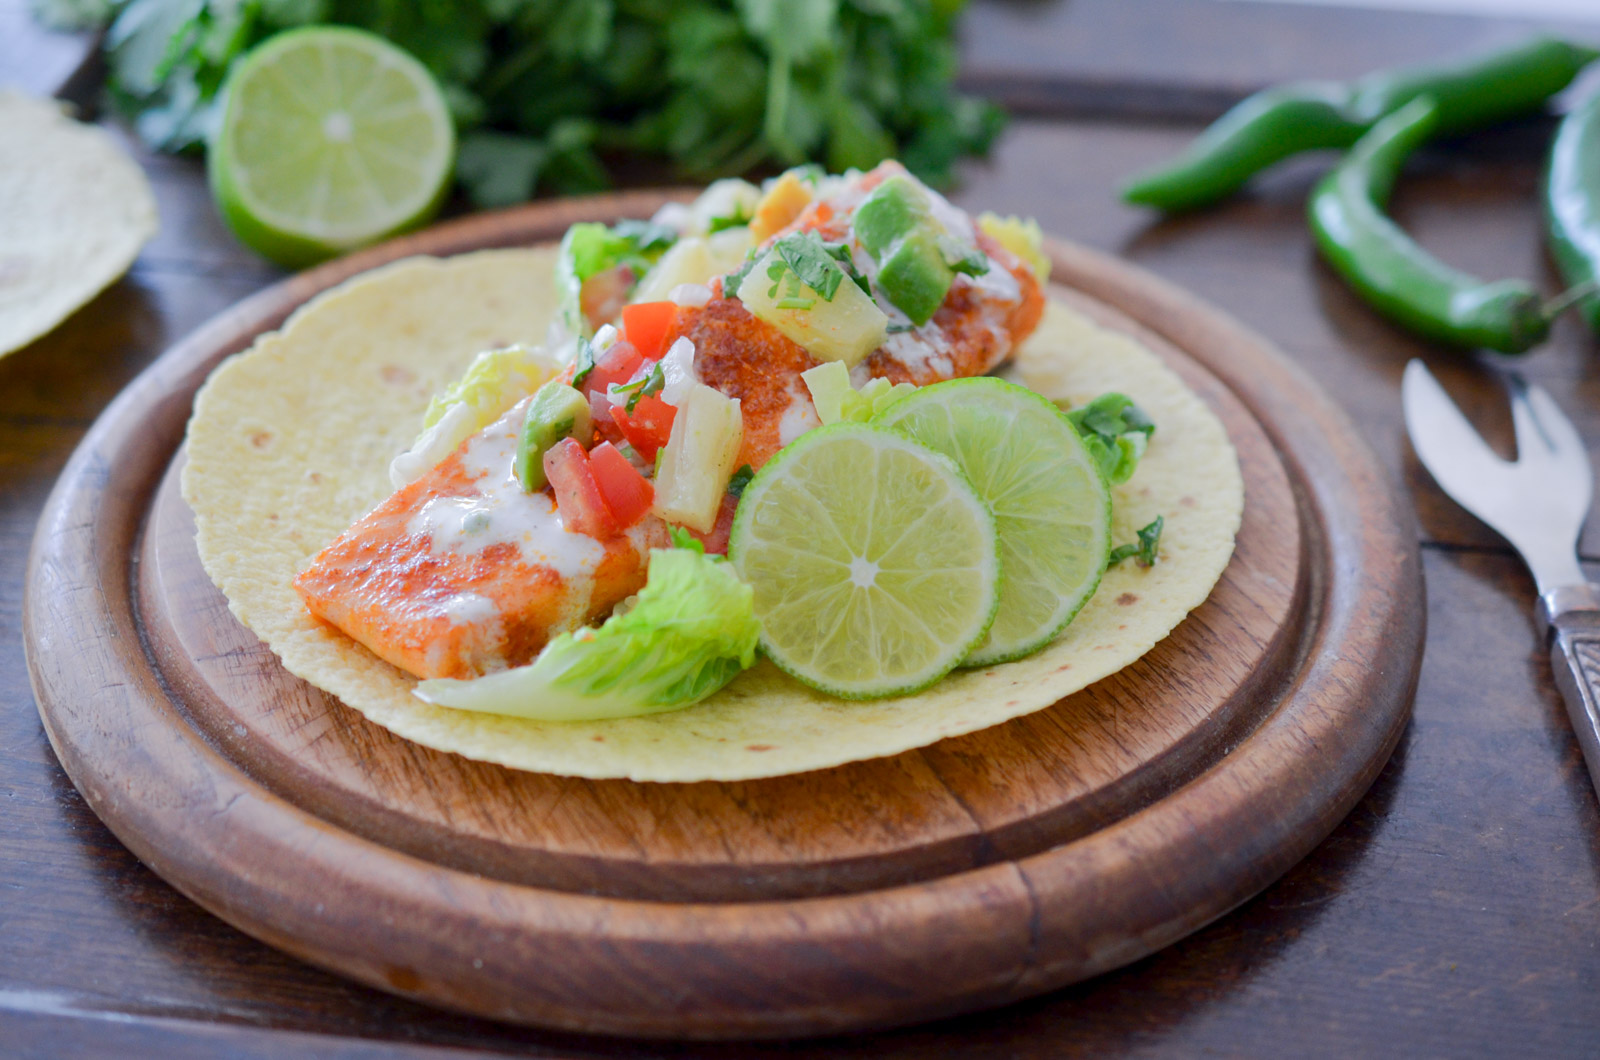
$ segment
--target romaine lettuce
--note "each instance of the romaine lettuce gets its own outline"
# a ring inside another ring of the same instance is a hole
[[[880,378],[869,379],[859,391],[852,386],[848,369],[840,361],[829,361],[801,373],[801,377],[810,391],[821,423],[825,425],[840,422],[868,422],[875,415],[916,389],[911,383],[890,384],[888,380]]]
[[[532,664],[472,680],[433,679],[419,682],[414,693],[428,702],[447,707],[547,721],[576,721],[628,717],[679,709],[711,695],[754,661],[759,629],[753,610],[753,594],[724,559],[687,548],[652,550],[648,581],[628,610],[615,614],[598,628],[557,635]]]
[[[562,366],[541,347],[517,345],[478,354],[465,373],[433,398],[424,414],[422,431],[407,452],[398,455],[390,466],[391,482],[398,489],[410,483],[445,459],[466,439],[492,423],[523,398],[532,393],[559,372]]]

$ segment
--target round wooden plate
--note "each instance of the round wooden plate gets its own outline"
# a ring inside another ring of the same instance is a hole
[[[905,754],[792,777],[742,783],[642,784],[519,773],[410,745],[282,670],[270,652],[232,618],[194,553],[192,518],[176,489],[183,429],[194,392],[211,368],[319,291],[390,259],[554,240],[574,221],[649,215],[663,197],[639,193],[531,206],[447,224],[295,277],[236,306],[169,351],[111,405],[74,455],[43,515],[31,558],[24,619],[30,671],[46,732],[69,775],[120,840],[185,894],[247,932],[315,963],[386,989],[475,1014],[582,1031],[710,1038],[807,1035],[895,1025],[1023,998],[1124,964],[1182,937],[1252,896],[1304,855],[1345,815],[1388,758],[1405,723],[1423,644],[1423,599],[1413,528],[1380,469],[1342,414],[1264,341],[1180,291],[1117,260],[1067,244],[1052,245],[1058,296],[1156,349],[1221,416],[1241,456],[1247,502],[1236,554],[1210,598],[1139,663],[1041,712]]]

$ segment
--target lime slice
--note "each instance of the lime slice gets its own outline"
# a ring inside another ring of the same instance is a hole
[[[874,698],[918,691],[950,671],[983,637],[996,611],[1000,573],[993,517],[968,480],[950,460],[898,434],[859,424],[839,424],[811,431],[780,452],[747,484],[732,526],[729,555],[742,578],[752,586],[763,651],[780,667],[808,685],[843,698]]]
[[[279,34],[257,47],[235,66],[225,87],[223,117],[209,147],[208,174],[219,209],[240,240],[276,263],[299,268],[425,222],[437,209],[448,189],[454,154],[454,130],[442,94],[428,71],[407,53],[371,33],[344,27],[312,27]]]
[[[985,640],[962,664],[977,666],[1021,658],[1054,639],[1095,592],[1107,562],[1110,544],[1111,499],[1107,485],[1067,417],[1041,395],[994,377],[954,380],[925,387],[885,409],[871,422],[896,430],[953,459],[969,477],[996,515],[1004,583],[998,614]]]

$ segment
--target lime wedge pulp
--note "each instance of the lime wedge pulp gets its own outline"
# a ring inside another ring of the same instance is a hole
[[[778,453],[746,486],[732,527],[729,555],[741,577],[752,586],[763,651],[776,665],[808,685],[843,698],[874,698],[918,691],[947,673],[984,637],[996,610],[1000,573],[993,516],[961,471],[947,458],[899,434],[849,422],[812,430]]]
[[[954,459],[995,513],[1005,580],[997,616],[986,638],[963,663],[971,667],[1024,657],[1055,638],[1096,590],[1106,565],[1110,544],[1111,497],[1107,486],[1068,418],[1041,395],[994,377],[957,379],[922,388],[876,415],[872,424],[890,428]]]
[[[441,91],[427,70],[407,53],[371,33],[346,27],[320,26],[284,32],[262,43],[235,66],[225,86],[222,118],[209,146],[208,169],[212,190],[222,214],[241,241],[277,263],[298,268],[426,222],[438,208],[449,186],[454,157],[454,130]]]

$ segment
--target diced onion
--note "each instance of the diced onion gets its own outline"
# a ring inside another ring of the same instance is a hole
[[[700,382],[694,361],[696,350],[692,341],[680,336],[674,342],[662,359],[661,365],[665,382],[659,398],[671,406],[680,406],[689,389]]]
[[[696,283],[684,283],[672,288],[668,296],[669,300],[678,306],[689,307],[701,307],[709,303],[712,297],[712,291],[707,285]]]

